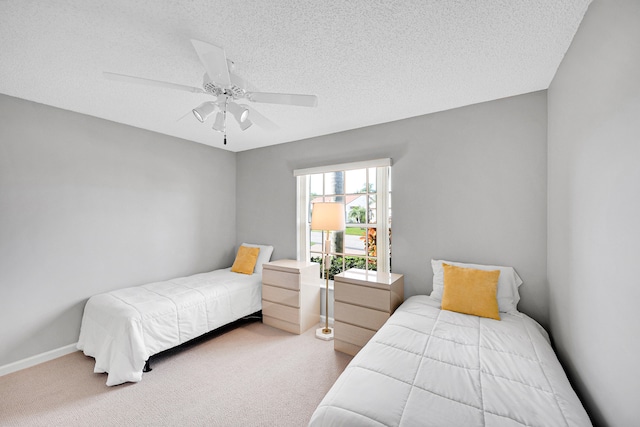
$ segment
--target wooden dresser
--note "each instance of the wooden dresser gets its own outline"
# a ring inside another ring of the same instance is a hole
[[[402,274],[386,273],[356,269],[351,269],[334,276],[334,349],[354,356],[370,339],[404,300],[404,279]]]
[[[296,334],[300,334],[319,323],[320,317],[320,286],[322,282],[320,278],[320,264],[293,260],[278,260],[263,265],[262,278],[262,309],[263,323]]]

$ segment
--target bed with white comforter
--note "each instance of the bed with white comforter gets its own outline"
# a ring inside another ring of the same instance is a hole
[[[261,310],[261,274],[241,274],[232,272],[228,268],[172,280],[116,290],[91,297],[85,306],[77,348],[95,359],[94,373],[108,372],[106,385],[110,386],[128,382],[137,382],[141,380],[144,363],[153,355],[176,346],[203,334]]]
[[[428,296],[413,296],[405,301],[351,362],[322,401],[311,418],[310,426],[537,426],[590,426],[591,422],[570,384],[549,342],[546,332],[534,320],[519,312],[501,313],[501,321],[441,310],[439,301]]]

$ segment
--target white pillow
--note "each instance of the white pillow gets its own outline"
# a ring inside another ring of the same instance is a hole
[[[444,272],[442,263],[465,268],[470,268],[488,271],[495,270],[500,270],[500,275],[498,281],[497,299],[500,312],[516,312],[518,303],[520,299],[518,287],[523,283],[521,279],[512,267],[472,264],[439,260],[431,260],[433,275],[433,289],[430,296],[437,300],[442,301],[442,297],[444,288]]]
[[[254,268],[254,274],[259,273],[261,274],[262,270],[262,265],[269,262],[273,251],[273,246],[267,245],[252,244],[246,243],[242,243],[242,246],[251,247],[256,247],[261,248]]]

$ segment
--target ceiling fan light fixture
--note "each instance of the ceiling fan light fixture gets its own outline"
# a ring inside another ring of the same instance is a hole
[[[243,123],[248,120],[249,114],[249,110],[245,107],[240,105],[233,102],[229,102],[227,106],[229,112],[231,112],[239,123]]]
[[[215,111],[216,107],[215,103],[211,102],[204,102],[199,106],[193,109],[192,111],[195,117],[203,124],[211,114]]]
[[[220,111],[216,114],[214,123],[212,129],[219,132],[223,133],[225,129],[224,122],[224,114]]]
[[[243,131],[249,128],[253,123],[248,119],[245,120],[240,122],[239,121],[239,125],[241,129]]]

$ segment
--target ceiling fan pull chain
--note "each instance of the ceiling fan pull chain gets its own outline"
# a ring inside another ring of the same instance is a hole
[[[227,105],[228,99],[229,98],[225,97],[225,101],[224,116],[223,126],[224,130],[224,145],[228,144],[227,143],[226,128],[226,123]]]

